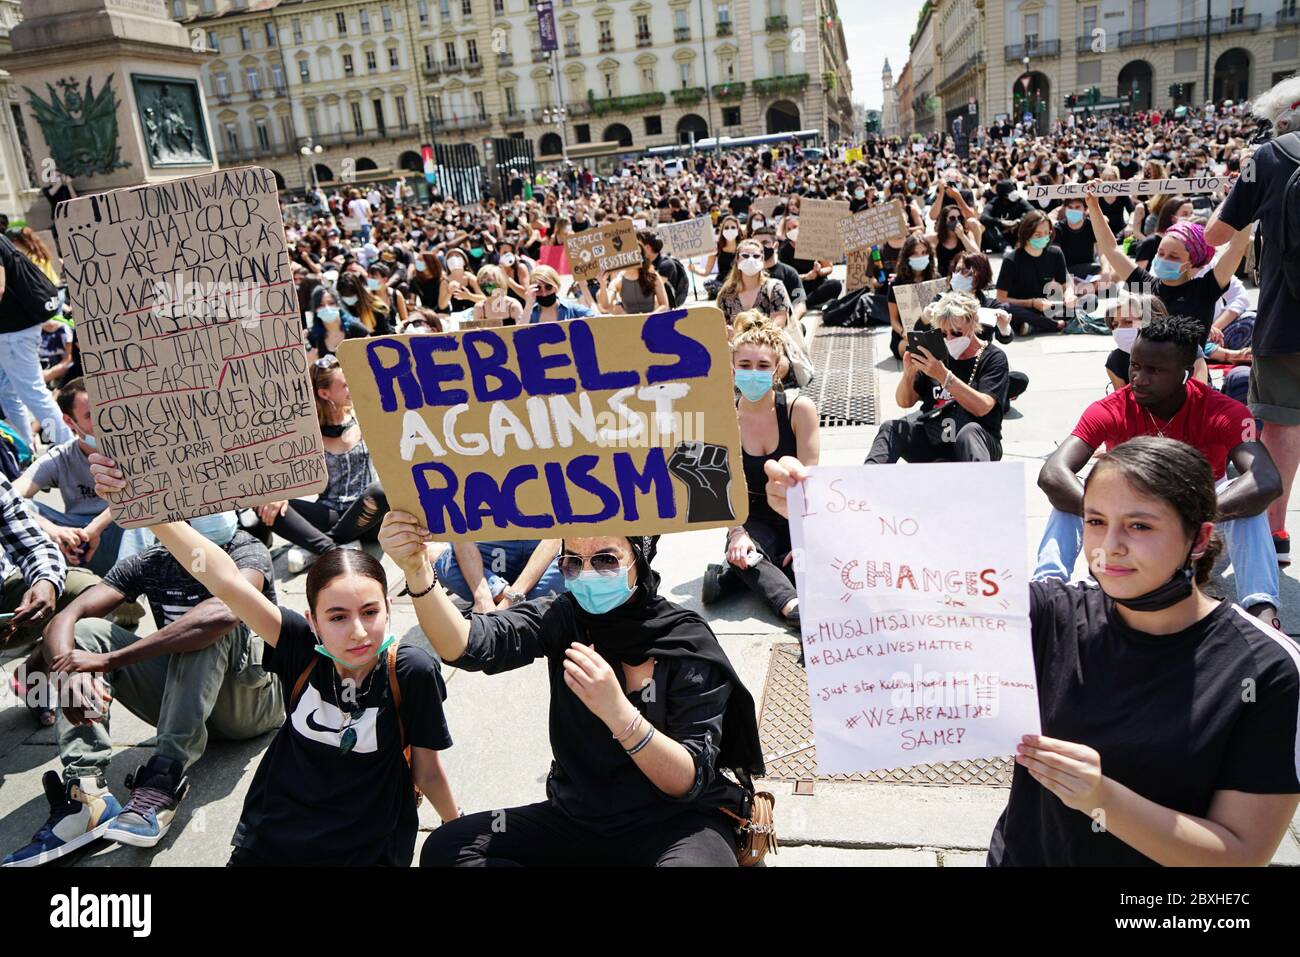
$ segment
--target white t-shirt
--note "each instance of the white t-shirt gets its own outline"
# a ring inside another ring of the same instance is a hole
[[[364,224],[370,223],[370,204],[365,200],[358,198],[349,202],[348,209],[350,217]]]

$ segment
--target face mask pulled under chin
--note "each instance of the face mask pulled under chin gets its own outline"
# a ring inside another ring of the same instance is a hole
[[[317,653],[345,667],[351,667],[350,663],[346,662],[330,653],[327,648],[323,643],[318,643],[313,650]],[[397,636],[389,634],[376,652],[375,659],[380,658],[391,645],[397,640]]]
[[[1132,611],[1141,612],[1156,612],[1165,610],[1185,600],[1193,594],[1193,588],[1195,569],[1192,557],[1193,546],[1189,551],[1184,563],[1165,583],[1142,595],[1127,599],[1113,598],[1116,603]]]

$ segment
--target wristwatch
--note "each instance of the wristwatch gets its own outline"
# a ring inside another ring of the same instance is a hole
[[[526,601],[526,595],[512,589],[506,589],[504,593],[505,597],[513,604],[515,604]]]

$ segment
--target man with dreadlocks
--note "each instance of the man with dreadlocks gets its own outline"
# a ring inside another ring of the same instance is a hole
[[[654,537],[599,537],[564,539],[558,563],[567,591],[465,620],[438,585],[430,557],[431,534],[411,513],[395,512],[386,515],[379,542],[404,572],[421,627],[442,659],[454,667],[496,674],[546,659],[551,689],[549,724],[553,757],[545,802],[470,815],[441,826],[427,839],[420,858],[423,866],[550,865],[735,866],[737,830],[723,811],[743,808],[751,776],[764,773],[753,701],[705,620],[658,595],[659,576],[652,569]]]

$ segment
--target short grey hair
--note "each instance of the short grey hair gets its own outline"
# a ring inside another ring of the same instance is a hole
[[[932,328],[947,326],[955,329],[962,328],[978,328],[980,303],[973,295],[959,291],[949,291],[927,306],[922,314]]]
[[[1252,107],[1253,115],[1274,124],[1281,115],[1291,110],[1293,104],[1300,102],[1300,76],[1294,75],[1274,85],[1271,89],[1255,98]]]

